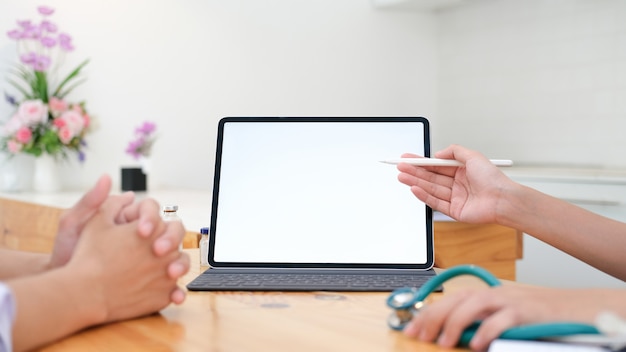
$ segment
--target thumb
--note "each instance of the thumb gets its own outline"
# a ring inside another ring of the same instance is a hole
[[[77,219],[85,220],[91,217],[96,210],[100,207],[107,197],[111,188],[111,178],[107,175],[102,175],[92,189],[85,193],[81,199],[76,203],[72,209],[74,214]]]
[[[58,230],[53,251],[49,265],[55,267],[65,264],[70,258],[79,235],[86,223],[96,212],[107,197],[111,188],[111,180],[109,176],[103,174],[92,189],[87,192],[72,208],[66,210],[59,219]]]

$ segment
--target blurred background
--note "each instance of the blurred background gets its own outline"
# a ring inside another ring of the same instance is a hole
[[[0,2],[0,91],[19,96],[7,82],[5,74],[17,60],[15,43],[4,34],[20,19],[38,19],[37,6],[46,5],[56,10],[52,20],[73,37],[75,51],[67,55],[64,67],[71,68],[87,58],[91,60],[83,71],[88,80],[67,98],[86,101],[96,127],[87,138],[86,161],[63,164],[64,189],[85,190],[102,172],[111,174],[119,188],[120,167],[136,164],[124,151],[137,125],[148,119],[158,124],[158,138],[153,149],[149,188],[176,187],[211,190],[217,121],[223,116],[425,116],[431,121],[433,151],[455,142],[481,151],[489,157],[515,160],[510,176],[547,192],[620,220],[626,220],[626,137],[626,1],[618,0],[233,0],[136,0],[132,1],[27,0]],[[570,286],[594,284],[624,287],[624,283],[604,275],[525,235],[525,258],[518,264],[519,281]],[[0,103],[0,119],[8,118],[14,110],[9,104]],[[550,262],[560,270],[545,274],[544,266]]]

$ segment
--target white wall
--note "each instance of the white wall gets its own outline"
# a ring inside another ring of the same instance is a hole
[[[145,119],[157,121],[160,135],[154,149],[153,171],[150,177],[151,187],[168,186],[210,189],[212,180],[216,125],[219,117],[253,115],[320,115],[433,116],[436,112],[436,49],[434,16],[428,13],[383,11],[376,10],[367,0],[260,0],[209,1],[193,0],[126,1],[122,0],[99,1],[56,0],[47,3],[58,10],[52,18],[62,29],[73,35],[76,49],[68,58],[68,69],[85,58],[92,59],[86,69],[88,81],[71,95],[76,99],[86,99],[88,110],[97,118],[98,128],[88,139],[89,147],[85,165],[65,168],[66,188],[86,188],[104,171],[119,179],[119,166],[132,164],[133,160],[123,152],[135,126]],[[0,37],[0,71],[5,72],[16,59],[14,43],[3,34],[11,28],[17,19],[34,19],[41,1],[0,1],[0,23],[4,24]],[[0,105],[0,116],[8,118],[12,110],[3,101]],[[4,79],[0,83],[0,89],[13,92]]]
[[[626,28],[626,2],[621,0],[468,0],[461,5],[439,13],[439,126],[435,139],[435,149],[455,142],[478,149],[493,157],[514,159],[518,165],[566,165],[626,168],[626,137]]]

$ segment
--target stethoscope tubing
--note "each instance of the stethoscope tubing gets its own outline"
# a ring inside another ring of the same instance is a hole
[[[387,305],[397,312],[401,310],[405,311],[410,310],[419,302],[423,302],[429,294],[435,291],[445,282],[455,277],[462,275],[469,275],[477,277],[492,287],[500,286],[501,282],[488,271],[480,267],[472,265],[459,265],[446,270],[438,274],[426,282],[417,290],[414,288],[401,288],[393,291],[387,299]],[[588,324],[572,322],[553,322],[547,323],[529,324],[510,328],[504,332],[499,338],[504,339],[527,340],[536,340],[551,337],[557,337],[578,334],[598,334],[600,333],[595,326]],[[476,322],[470,326],[463,332],[458,345],[467,346],[473,337],[481,322]],[[389,326],[395,330],[403,330],[405,323],[394,324],[388,321]],[[397,299],[399,295],[412,296],[410,299],[406,300]]]

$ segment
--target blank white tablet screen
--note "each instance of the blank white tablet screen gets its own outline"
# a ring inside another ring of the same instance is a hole
[[[384,263],[421,264],[427,261],[426,206],[413,196],[408,187],[397,180],[398,171],[395,166],[378,161],[397,157],[406,152],[424,155],[424,125],[420,122],[245,122],[237,121],[224,124],[221,158],[219,165],[219,192],[215,228],[214,260],[218,262],[281,263]]]

